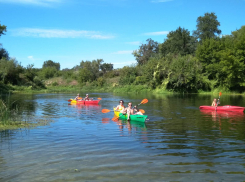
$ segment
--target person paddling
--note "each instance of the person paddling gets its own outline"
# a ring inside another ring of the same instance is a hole
[[[134,113],[134,109],[132,108],[132,104],[130,101],[128,104],[128,107],[123,109],[122,111],[121,109],[121,113],[126,114],[127,114],[127,119],[129,122],[130,118],[130,115],[133,115]]]
[[[218,104],[220,104],[219,98],[217,102],[217,100],[215,97],[214,99],[211,106],[216,107],[217,107]]]
[[[81,99],[79,92],[74,100],[81,100]]]
[[[140,111],[139,110],[137,106],[134,106],[134,111],[135,113],[133,114],[138,115],[142,115],[144,114]]]
[[[86,96],[84,99],[86,101],[93,100],[93,98],[91,99],[89,99],[89,95],[87,93]]]
[[[124,103],[124,102],[125,101],[121,100],[120,99],[119,104],[116,108],[115,110],[118,111],[120,111],[124,109],[125,108]]]
[[[215,97],[214,99],[211,106],[212,106],[216,107],[217,105],[217,101]]]

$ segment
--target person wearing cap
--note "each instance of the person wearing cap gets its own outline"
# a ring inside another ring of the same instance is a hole
[[[89,100],[89,95],[87,93],[86,96],[84,99],[86,101],[92,100],[94,98],[90,99]]]
[[[73,100],[81,100],[80,94],[78,93],[76,98]]]

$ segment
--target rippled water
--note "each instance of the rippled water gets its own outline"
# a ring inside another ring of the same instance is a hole
[[[199,110],[199,105],[210,105],[214,95],[179,95],[127,94],[115,95],[107,93],[91,93],[90,97],[102,98],[100,105],[69,105],[67,100],[76,96],[69,94],[46,94],[24,95],[13,95],[10,99],[15,101],[22,106],[22,113],[53,120],[49,125],[30,129],[23,129],[7,131],[0,131],[0,181],[119,181],[245,181],[245,119],[243,113],[203,112]],[[139,106],[145,110],[149,119],[145,124],[134,122],[112,121],[113,112],[102,114],[101,109],[113,109],[120,99],[137,105],[144,98],[148,99],[149,103]],[[221,95],[221,105],[230,105],[245,106],[245,99],[241,96],[231,96]]]

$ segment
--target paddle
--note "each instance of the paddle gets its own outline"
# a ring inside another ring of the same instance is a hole
[[[219,98],[217,102],[215,110],[217,110],[217,107],[220,101],[220,97],[222,94],[223,93],[219,92]]]
[[[97,98],[98,100],[102,100],[102,98]]]
[[[219,92],[219,98],[217,104],[217,105],[216,108],[220,102],[220,97],[222,94],[223,93]]]
[[[107,113],[113,111],[113,110],[106,109],[102,109],[101,113],[102,112],[103,113]],[[144,113],[146,112],[142,109],[140,109],[138,110],[142,113]]]
[[[148,99],[143,99],[140,104],[136,105],[138,106],[142,104],[144,104],[148,103]],[[115,121],[119,119],[119,116],[115,116],[117,117],[113,117],[112,120]]]

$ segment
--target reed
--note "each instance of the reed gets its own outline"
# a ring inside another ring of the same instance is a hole
[[[15,123],[19,118],[18,113],[17,115],[18,111],[18,107],[16,105],[16,107],[11,109],[11,105],[14,103],[10,104],[6,104],[3,100],[0,99],[0,125],[9,125]]]

